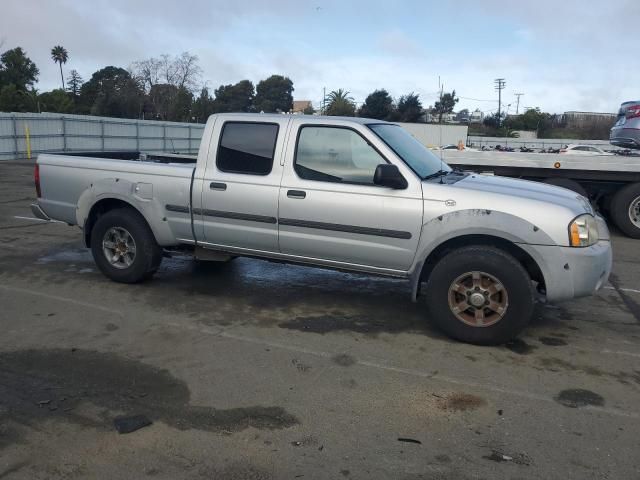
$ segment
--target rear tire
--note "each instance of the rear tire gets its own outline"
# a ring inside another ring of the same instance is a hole
[[[529,275],[516,259],[502,250],[487,246],[468,246],[451,251],[438,262],[431,272],[426,287],[426,298],[431,320],[450,337],[464,342],[481,345],[493,345],[505,343],[519,334],[528,324],[532,316],[534,304],[534,289]]]
[[[554,177],[545,179],[543,183],[544,183],[561,187],[571,190],[583,196],[588,198],[586,190],[577,182],[573,180],[565,178],[557,178]]]
[[[616,226],[624,233],[628,236],[634,238],[640,238],[640,183],[634,183],[626,186],[615,193],[611,201],[610,208],[610,216]]]
[[[102,273],[113,281],[124,283],[138,283],[153,276],[162,261],[162,248],[158,245],[152,232],[145,219],[136,211],[131,208],[118,208],[110,211],[99,217],[93,227],[91,235],[91,249],[96,264]]]

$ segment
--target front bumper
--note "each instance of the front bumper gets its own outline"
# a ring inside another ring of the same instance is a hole
[[[542,272],[545,282],[547,301],[552,302],[592,295],[605,285],[611,272],[612,264],[612,252],[610,240],[601,240],[592,246],[583,248],[531,245],[519,245],[524,249],[535,259]]]

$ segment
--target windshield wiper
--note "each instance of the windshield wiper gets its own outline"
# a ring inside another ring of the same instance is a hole
[[[436,178],[440,177],[445,176],[451,172],[443,170],[438,170],[438,171],[432,174],[423,177],[423,180],[427,180],[429,179]]]

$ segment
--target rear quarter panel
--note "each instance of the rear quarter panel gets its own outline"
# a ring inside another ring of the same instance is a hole
[[[138,210],[146,219],[160,244],[165,246],[177,243],[176,238],[191,238],[190,214],[166,211],[166,204],[189,205],[192,165],[171,165],[130,161],[56,155],[40,155],[37,162],[40,166],[41,188],[42,194],[39,203],[44,212],[52,218],[83,227],[92,207],[99,201],[110,198],[122,200]]]

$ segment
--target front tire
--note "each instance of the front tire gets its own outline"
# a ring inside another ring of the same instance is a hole
[[[468,246],[451,251],[436,264],[428,278],[426,289],[427,304],[431,319],[444,333],[453,338],[464,342],[481,345],[493,345],[505,343],[519,334],[528,324],[532,316],[534,304],[534,289],[528,273],[514,257],[500,249],[486,246]]]
[[[618,228],[629,237],[634,238],[640,238],[640,183],[634,183],[624,187],[615,193],[611,201],[610,208],[610,217]]]
[[[162,248],[158,245],[152,232],[145,219],[136,211],[130,208],[118,208],[110,211],[99,217],[92,229],[91,238],[91,249],[96,264],[102,273],[113,281],[124,283],[137,283],[151,277],[158,268],[162,260]]]

